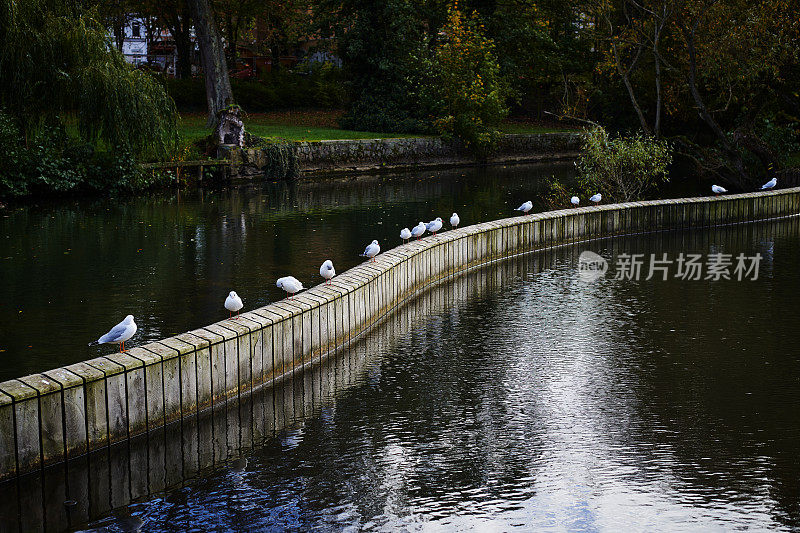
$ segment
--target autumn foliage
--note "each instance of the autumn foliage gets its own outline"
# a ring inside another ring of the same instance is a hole
[[[448,10],[447,21],[440,33],[441,43],[436,47],[434,65],[435,78],[430,88],[435,97],[437,115],[433,124],[442,135],[458,137],[473,151],[480,156],[488,153],[499,137],[497,126],[506,117],[508,110],[505,104],[505,90],[495,52],[494,42],[485,36],[485,30],[476,13],[467,16],[460,10],[456,1]]]

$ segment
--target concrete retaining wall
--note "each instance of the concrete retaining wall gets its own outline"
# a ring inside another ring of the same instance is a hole
[[[375,262],[359,265],[334,278],[332,286],[319,285],[288,299],[242,314],[240,320],[226,320],[167,339],[131,349],[124,354],[113,354],[0,384],[0,477],[9,477],[105,447],[231,401],[247,400],[260,387],[275,385],[353,341],[403,303],[440,282],[478,266],[544,248],[618,235],[666,230],[682,230],[788,216],[800,213],[800,188],[754,194],[630,203],[562,210],[489,222],[450,231],[380,253]]]
[[[157,430],[120,443],[20,477],[0,482],[0,533],[26,533],[34,531],[73,531],[77,526],[106,516],[117,508],[182,485],[185,481],[222,467],[268,441],[278,432],[300,428],[306,419],[327,405],[338,393],[363,382],[376,353],[385,353],[426,317],[477,297],[497,292],[503,283],[525,276],[533,267],[522,256],[476,269],[420,294],[407,304],[397,308],[376,327],[348,347],[302,371],[293,374],[273,387],[264,387],[236,402],[221,403],[197,416],[190,416]],[[75,506],[65,507],[64,500],[77,501]]]
[[[241,150],[234,147],[224,147],[218,156],[231,161],[233,177],[252,177],[261,175],[275,179],[284,178],[286,173],[297,171],[303,175],[325,174],[358,171],[371,171],[391,169],[468,165],[476,163],[475,157],[460,144],[445,141],[438,137],[418,138],[339,140],[291,143]],[[545,161],[576,157],[580,147],[580,136],[574,132],[524,135],[503,135],[488,162],[492,163]]]

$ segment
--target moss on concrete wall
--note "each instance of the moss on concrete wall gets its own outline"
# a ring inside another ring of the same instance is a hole
[[[493,163],[538,161],[571,158],[576,156],[580,146],[579,135],[570,133],[550,133],[527,135],[504,135],[492,155],[485,161],[478,161],[459,143],[445,141],[438,137],[348,140],[338,140],[271,144],[264,147],[244,149],[228,148],[219,156],[237,163],[234,168],[234,176],[246,178],[261,176],[271,179],[279,179],[320,174],[406,168],[468,165],[483,162]]]

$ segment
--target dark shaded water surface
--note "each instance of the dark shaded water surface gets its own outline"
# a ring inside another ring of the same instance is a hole
[[[348,350],[294,376],[290,382],[139,442],[73,465],[70,483],[49,482],[39,488],[38,474],[20,485],[19,522],[47,515],[56,530],[64,498],[78,500],[70,520],[117,532],[130,516],[143,520],[143,531],[540,531],[662,531],[797,530],[800,525],[800,352],[797,295],[800,291],[800,218],[685,233],[674,232],[590,242],[518,257],[479,269],[433,289],[401,309]],[[683,252],[761,255],[758,280],[676,280],[674,264],[666,281],[659,275],[649,280],[614,280],[617,261],[626,254],[645,253],[644,278],[650,254],[674,260]],[[583,249],[599,253],[612,263],[607,275],[591,283],[578,278],[578,256]],[[0,494],[7,509],[14,496]]]
[[[285,296],[275,285],[276,278],[292,274],[309,287],[319,283],[319,265],[330,258],[340,273],[362,261],[358,256],[374,238],[386,249],[400,244],[399,229],[440,216],[447,222],[453,210],[459,213],[463,226],[510,216],[522,201],[543,197],[544,178],[571,176],[572,164],[560,164],[480,167],[338,180],[267,183],[214,191],[196,191],[118,200],[77,200],[44,202],[0,212],[0,381],[85,360],[115,350],[110,346],[87,348],[88,342],[96,339],[128,314],[134,314],[139,330],[130,345],[142,344],[210,324],[228,315],[222,303],[230,290],[236,290],[250,310]]]

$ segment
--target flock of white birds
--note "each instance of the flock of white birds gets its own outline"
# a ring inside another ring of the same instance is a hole
[[[107,333],[88,345],[107,344],[118,344],[121,352],[125,351],[124,343],[134,336],[137,330],[137,326],[132,315],[127,315],[125,319],[115,326]],[[420,239],[426,231],[434,235],[442,229],[443,223],[442,218],[438,217],[426,224],[421,221],[411,229],[403,228],[399,234],[404,243],[413,238]],[[276,286],[287,292],[290,299],[298,292],[304,289],[302,282],[292,276],[278,278]],[[230,291],[223,305],[229,312],[229,319],[235,312],[238,316],[244,305],[242,300],[235,291]],[[336,273],[331,260],[327,260],[320,266],[320,275],[328,285]],[[380,252],[380,246],[377,240],[373,240],[360,256],[372,261]],[[515,210],[527,215],[532,209],[534,204],[530,201],[526,201]],[[461,222],[457,213],[453,213],[449,221],[452,228],[457,228]],[[710,187],[715,196],[729,192],[724,188],[715,184]],[[777,179],[773,178],[762,186],[761,190],[773,189],[777,184]],[[596,204],[602,201],[602,195],[598,193],[589,197],[589,202]],[[570,198],[571,205],[579,206],[581,201],[577,195]]]

